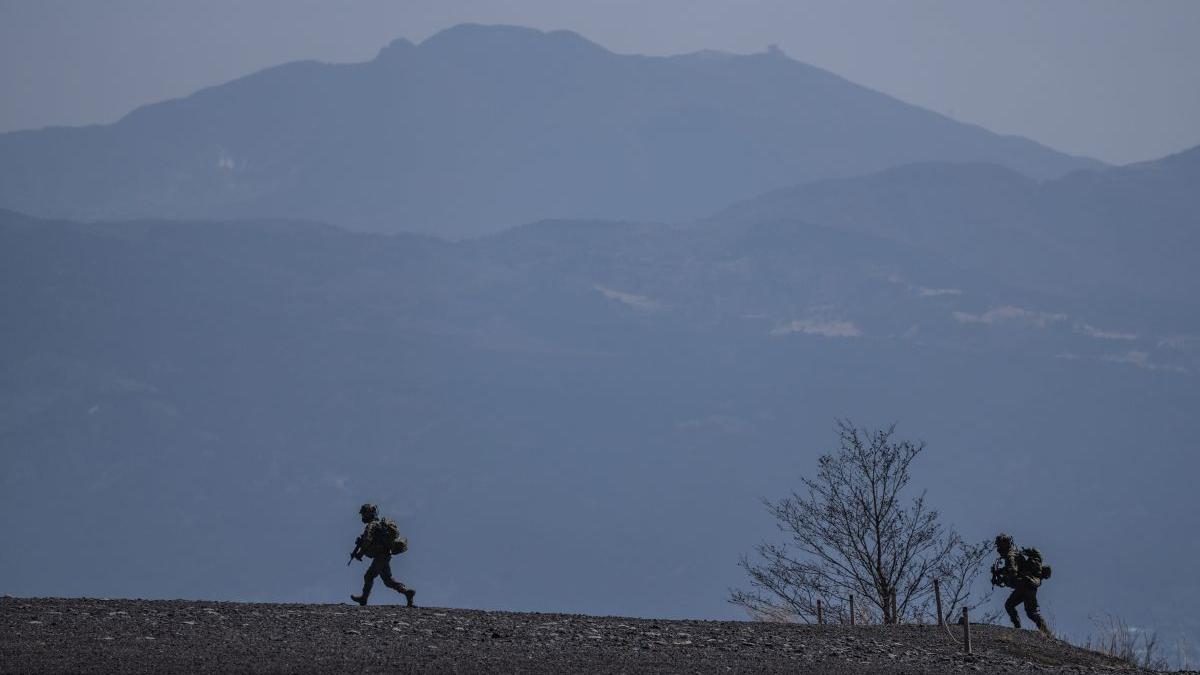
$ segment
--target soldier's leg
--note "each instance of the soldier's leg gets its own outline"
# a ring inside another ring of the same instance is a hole
[[[1024,594],[1024,599],[1025,611],[1027,615],[1035,624],[1039,630],[1044,633],[1048,633],[1048,627],[1039,611],[1039,606],[1037,598],[1037,587],[1029,587]]]
[[[395,581],[391,574],[390,565],[390,560],[386,560],[381,569],[380,574],[385,585],[390,588],[405,596],[407,606],[411,607],[414,606],[413,599],[415,595],[415,591],[407,587],[402,583]]]
[[[1014,627],[1019,629],[1021,626],[1019,616],[1016,609],[1023,599],[1023,594],[1020,587],[1014,589],[1004,604],[1005,609]]]
[[[380,563],[380,558],[375,558],[364,573],[364,583],[361,597],[364,604],[366,600],[369,596],[372,589],[375,578],[381,574]]]
[[[404,585],[394,580],[390,567],[390,559],[384,559],[381,564],[379,574],[385,586],[403,594],[405,589]]]

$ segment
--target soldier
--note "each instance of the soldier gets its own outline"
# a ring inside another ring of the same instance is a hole
[[[361,521],[366,525],[363,532],[356,540],[356,545],[351,555],[352,559],[361,561],[364,555],[373,559],[366,571],[361,595],[351,595],[351,599],[364,607],[367,603],[375,578],[381,577],[385,585],[405,596],[407,606],[412,608],[415,591],[394,580],[390,568],[390,561],[393,554],[402,553],[407,550],[407,541],[400,537],[395,523],[389,519],[380,519],[376,505],[367,503],[360,508]]]
[[[1000,558],[992,567],[992,585],[997,586],[1006,586],[1014,589],[1004,605],[1012,623],[1015,628],[1021,627],[1017,606],[1023,603],[1025,607],[1025,612],[1043,634],[1050,635],[1049,629],[1039,612],[1037,592],[1042,581],[1050,577],[1050,566],[1042,564],[1041,552],[1034,548],[1016,549],[1012,536],[1002,533],[995,538],[995,545]]]

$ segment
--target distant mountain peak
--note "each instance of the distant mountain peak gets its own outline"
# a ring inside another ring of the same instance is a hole
[[[414,43],[407,39],[402,37],[394,40],[380,50],[376,57],[376,61],[385,61],[405,56],[412,52],[417,47]]]
[[[690,59],[700,61],[723,61],[739,57],[739,55],[734,53],[720,50],[708,49],[695,51],[676,55],[668,57],[674,59]]]
[[[428,38],[420,44],[420,49],[438,52],[484,52],[547,48],[562,50],[569,49],[599,53],[609,53],[606,49],[574,32],[566,30],[544,31],[527,27],[508,25],[490,25],[470,23],[463,23],[441,31]]]
[[[912,106],[771,50],[729,57],[711,52],[666,58],[616,54],[572,32],[462,23],[417,43],[394,40],[371,63],[330,65],[313,62],[286,63],[179,100],[144,107],[112,126],[0,134],[0,205],[41,216],[91,219],[145,217],[265,217],[304,218],[381,231],[420,231],[454,237],[480,234],[549,217],[675,222],[701,217],[737,200],[772,189],[818,179],[859,175],[914,161],[995,162],[1036,178],[1054,177],[1098,163],[1063,155],[1024,139],[1002,137]]]

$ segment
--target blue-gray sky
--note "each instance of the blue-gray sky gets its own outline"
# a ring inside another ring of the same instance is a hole
[[[571,30],[622,53],[669,54],[708,48],[751,53],[776,43],[790,55],[905,100],[1002,133],[1024,135],[1061,150],[1117,163],[1156,158],[1200,143],[1200,3],[1187,0],[1059,0],[873,2],[770,0],[522,0],[417,0],[333,2],[282,0],[184,2],[179,0],[0,0],[0,131],[55,125],[111,122],[138,105],[182,95],[280,62],[308,58],[329,61],[363,61],[396,36],[419,40],[459,22],[502,23]]]

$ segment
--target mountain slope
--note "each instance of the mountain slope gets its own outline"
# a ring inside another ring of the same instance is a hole
[[[732,206],[712,219],[721,222],[755,222],[782,218],[801,219],[848,231],[869,233],[935,253],[971,269],[995,275],[1009,283],[1050,292],[1171,303],[1195,320],[1190,299],[1200,292],[1200,277],[1193,264],[1200,250],[1200,147],[1162,159],[1123,167],[1077,172],[1041,183],[995,165],[933,163],[898,167],[867,176],[814,182],[772,192]]]
[[[452,235],[474,234],[550,217],[682,220],[704,215],[732,201],[800,181],[859,174],[915,161],[980,161],[998,163],[1035,177],[1052,177],[1097,162],[1065,156],[1024,139],[1000,136],[914,107],[773,52],[742,56],[703,53],[666,58],[616,55],[567,31],[544,33],[524,28],[463,25],[437,34],[419,45],[397,40],[369,63],[338,65],[303,62],[280,66],[180,99],[140,108],[113,125],[0,134],[0,206],[38,215],[79,219],[149,217],[281,217],[323,220],[376,231],[414,230]]]

